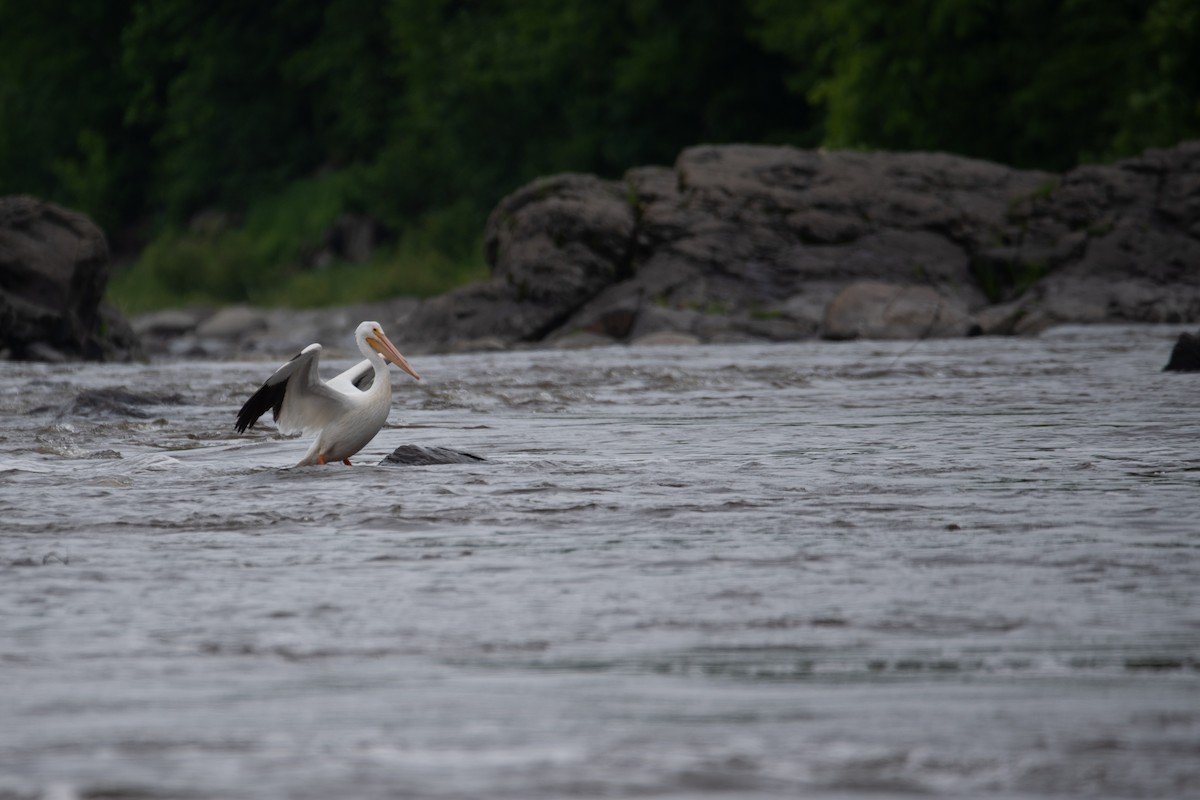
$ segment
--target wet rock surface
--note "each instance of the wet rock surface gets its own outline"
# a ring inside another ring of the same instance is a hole
[[[486,461],[483,457],[469,453],[438,446],[426,446],[409,444],[400,446],[380,461],[378,466],[424,466],[454,464],[473,464]]]
[[[152,407],[166,405],[179,405],[185,402],[181,394],[173,392],[142,392],[129,390],[122,387],[105,387],[82,390],[58,409],[54,418],[59,421],[78,417],[101,417],[143,419],[151,417],[152,413],[148,409]]]

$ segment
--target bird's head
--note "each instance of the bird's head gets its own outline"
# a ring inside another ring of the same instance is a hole
[[[359,341],[360,345],[380,354],[388,361],[394,364],[417,380],[421,378],[414,369],[383,332],[382,328],[377,321],[363,321],[356,330],[356,337]]]

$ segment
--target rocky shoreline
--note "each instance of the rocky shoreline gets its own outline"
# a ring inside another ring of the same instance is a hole
[[[538,179],[500,201],[488,220],[484,244],[492,278],[425,301],[402,297],[378,303],[308,311],[237,307],[156,312],[132,320],[137,337],[105,350],[96,342],[76,346],[12,344],[13,282],[7,280],[0,295],[9,357],[121,357],[146,353],[196,357],[239,357],[286,352],[320,340],[335,350],[350,343],[348,333],[363,318],[379,319],[413,353],[509,348],[853,338],[914,339],[932,336],[1029,335],[1061,323],[1143,322],[1200,323],[1200,142],[1189,142],[1108,165],[1083,166],[1059,176],[939,153],[832,152],[752,145],[699,146],[683,151],[673,167],[636,167],[618,181],[571,173]],[[12,237],[0,213],[0,268],[10,270]],[[74,331],[90,324],[78,313]]]
[[[662,335],[701,341],[887,338],[1035,333],[1057,323],[1200,321],[1200,142],[1191,142],[1106,166],[1085,166],[1060,176],[943,154],[831,152],[739,145],[694,147],[683,152],[673,168],[649,167],[632,170],[619,182],[583,175],[561,175],[533,182],[501,201],[487,222],[486,245],[492,279],[425,302],[405,320],[405,337],[436,347],[469,341],[614,343]]]

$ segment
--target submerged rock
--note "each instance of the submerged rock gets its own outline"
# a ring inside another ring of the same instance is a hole
[[[119,387],[107,387],[81,391],[73,398],[60,407],[54,416],[56,420],[74,417],[108,416],[113,417],[141,419],[150,418],[151,414],[142,408],[147,406],[170,405],[178,405],[184,402],[183,397],[176,393],[163,393],[135,392]]]
[[[379,466],[421,466],[451,464],[476,463],[486,461],[484,458],[468,453],[435,446],[401,445],[379,463]]]

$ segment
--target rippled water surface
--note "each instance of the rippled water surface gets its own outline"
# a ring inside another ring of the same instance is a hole
[[[787,797],[996,796],[1179,797],[1200,796],[1200,376],[1160,373],[1178,328],[1060,328],[1037,339],[729,346],[503,353],[413,358],[424,382],[396,381],[391,422],[352,466],[291,468],[307,447],[264,426],[241,438],[232,432],[235,410],[276,364],[189,362],[137,366],[0,364],[0,798]],[[372,466],[400,443],[451,447],[487,457],[483,463],[416,468]],[[157,396],[156,402],[108,409],[76,399],[84,390],[115,388]]]

